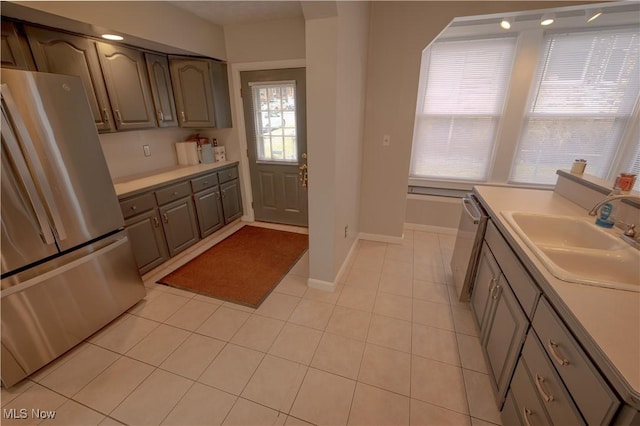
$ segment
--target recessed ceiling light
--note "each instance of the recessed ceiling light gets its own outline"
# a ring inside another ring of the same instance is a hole
[[[603,14],[601,13],[603,13],[601,9],[597,9],[592,11],[587,11],[587,23],[590,23]]]
[[[546,14],[545,16],[544,14],[540,22],[540,25],[545,26],[551,25],[554,21],[555,16],[552,14]]]
[[[500,23],[500,27],[506,30],[510,29],[511,27],[511,23],[509,19],[505,18],[504,17]]]
[[[119,41],[123,40],[124,39],[122,36],[111,34],[102,34],[102,36],[101,37],[108,40]]]

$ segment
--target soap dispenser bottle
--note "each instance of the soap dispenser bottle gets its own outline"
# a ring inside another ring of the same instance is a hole
[[[600,216],[596,218],[595,224],[599,226],[605,228],[611,228],[614,226],[614,222],[611,217],[610,217],[613,211],[613,207],[611,203],[606,203],[601,207],[600,212]]]

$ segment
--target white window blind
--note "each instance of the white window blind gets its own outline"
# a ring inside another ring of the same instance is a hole
[[[423,52],[421,69],[420,84],[414,132],[410,176],[416,178],[471,181],[486,181],[491,160],[496,133],[508,86],[513,62],[516,38],[508,37],[458,41],[447,41],[435,43]]]
[[[581,158],[588,160],[587,172],[602,178],[607,176],[638,98],[640,83],[640,61],[639,38],[637,29],[602,29],[597,31],[547,34],[544,39],[544,44],[533,92],[512,169],[510,181],[516,183],[555,184],[556,169],[568,169],[574,160]]]

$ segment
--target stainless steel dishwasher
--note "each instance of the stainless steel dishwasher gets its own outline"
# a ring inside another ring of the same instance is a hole
[[[465,196],[462,200],[463,210],[454,247],[451,264],[454,281],[458,296],[460,301],[465,301],[469,300],[477,270],[479,257],[486,228],[488,216],[475,196],[470,193]]]

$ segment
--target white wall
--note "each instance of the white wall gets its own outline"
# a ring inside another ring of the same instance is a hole
[[[247,24],[228,25],[224,27],[224,34],[226,42],[227,62],[232,63],[261,62],[305,58],[305,23],[303,18],[299,18]]]
[[[309,181],[310,278],[310,285],[331,288],[359,232],[359,204],[361,153],[364,118],[364,102],[369,24],[369,4],[364,2],[336,2],[335,17],[326,12],[333,6],[333,1],[313,8],[303,7],[306,16],[307,114]],[[349,226],[348,237],[344,236],[344,226]]]
[[[403,2],[382,1],[371,3],[371,24],[366,105],[365,132],[364,136],[360,220],[361,232],[390,237],[401,237],[405,215],[408,178],[421,55],[422,51],[448,24],[454,17],[478,15],[520,10],[531,10],[585,3],[581,2],[523,2],[449,1],[433,2],[427,1]],[[384,133],[391,136],[391,146],[381,146]],[[432,213],[437,216],[443,213],[436,208]]]

